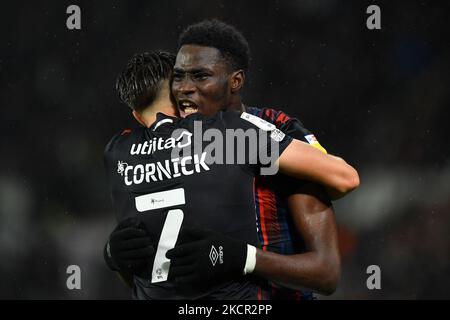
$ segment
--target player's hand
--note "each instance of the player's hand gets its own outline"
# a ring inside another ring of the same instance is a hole
[[[237,278],[243,276],[247,258],[247,243],[209,230],[185,226],[181,229],[179,237],[180,244],[166,253],[166,257],[171,260],[170,264],[169,279],[175,280],[177,284],[197,284],[206,286]]]
[[[142,222],[135,218],[130,218],[121,222],[114,230],[111,234],[107,243],[105,246],[104,254],[105,260],[110,268],[115,271],[124,272],[128,274],[144,276],[150,273],[150,269],[155,253],[151,238]]]

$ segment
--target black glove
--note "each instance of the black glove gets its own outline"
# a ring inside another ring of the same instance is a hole
[[[175,247],[166,253],[166,257],[171,260],[169,274],[169,278],[179,284],[196,284],[202,286],[207,286],[242,277],[247,257],[247,244],[243,241],[234,239],[213,231],[190,227],[182,227],[179,236],[179,244]]]
[[[154,258],[155,250],[152,244],[152,240],[142,222],[135,218],[128,218],[120,223],[111,234],[108,241],[105,246],[104,251],[104,257],[107,264],[112,270],[126,273],[132,275],[137,275],[145,277],[151,274],[150,268]]]

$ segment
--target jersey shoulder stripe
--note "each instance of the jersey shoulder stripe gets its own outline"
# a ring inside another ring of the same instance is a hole
[[[128,128],[126,129],[124,129],[121,134],[122,135],[127,135],[131,133],[132,131],[132,129]]]
[[[327,153],[326,149],[322,146],[314,135],[314,134],[304,127],[301,121],[296,118],[291,117],[282,111],[269,108],[264,108],[248,107],[247,110],[248,112],[272,123],[279,129],[285,133],[295,138],[303,141],[308,143],[314,147],[318,149],[324,153]]]
[[[246,112],[241,113],[241,119],[243,119],[251,123],[256,126],[260,129],[266,131],[271,131],[276,129],[275,125],[274,125],[263,119],[262,118]]]

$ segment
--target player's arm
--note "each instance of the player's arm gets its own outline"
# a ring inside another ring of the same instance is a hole
[[[298,140],[305,142],[321,151],[327,155],[327,151],[322,146],[311,131],[307,129],[299,119],[291,117],[283,112],[271,109],[264,109],[264,113],[263,111],[262,114],[263,119],[272,123],[279,129],[286,134],[291,137]],[[337,199],[345,195],[340,191],[333,188],[326,188],[327,192],[331,199]],[[342,159],[336,156],[336,160],[340,160],[346,162]]]
[[[334,292],[340,276],[340,262],[334,213],[330,203],[320,190],[319,186],[309,183],[297,194],[290,196],[289,203],[295,225],[302,235],[308,250],[305,254],[283,255],[257,249],[241,240],[235,239],[217,232],[196,227],[182,227],[179,237],[190,240],[168,251],[166,257],[171,259],[171,277],[178,283],[188,283],[192,285],[208,285],[238,278],[251,273],[290,288],[298,289],[307,287],[323,294],[330,294]],[[212,265],[211,261],[211,247],[220,248],[221,258]]]
[[[316,184],[306,182],[298,183],[286,178],[296,184],[289,187],[291,193],[286,198],[296,233],[302,236],[307,253],[298,254],[291,256],[285,256],[288,261],[281,261],[282,267],[278,267],[280,256],[275,254],[277,263],[271,264],[273,256],[265,257],[263,251],[258,252],[259,259],[257,269],[268,274],[270,280],[295,288],[304,286],[324,294],[332,293],[337,285],[340,273],[340,262],[338,248],[336,227],[333,209],[328,197],[323,188]],[[263,118],[277,126],[281,131],[296,139],[306,142],[325,153],[327,153],[311,131],[307,129],[299,119],[293,118],[281,111],[267,109],[262,112]],[[285,272],[284,267],[288,268],[287,272],[278,273],[279,269]],[[264,265],[264,260],[268,260],[268,266]],[[332,189],[327,191],[332,194]]]
[[[278,159],[280,172],[287,175],[300,179],[305,179],[323,185],[326,189],[332,199],[337,199],[352,191],[359,186],[359,175],[355,169],[340,158],[326,154],[304,142],[293,139]]]
[[[257,249],[256,256],[255,274],[279,284],[294,289],[309,288],[323,294],[328,295],[334,292],[339,281],[341,270],[338,246],[337,231],[333,208],[326,194],[320,186],[310,183],[303,183],[295,193],[288,197],[288,204],[296,230],[302,237],[305,243],[306,249],[305,253],[290,255],[283,255]]]
[[[339,199],[359,186],[359,177],[357,171],[340,158],[326,154],[321,150],[307,143],[293,138],[297,138],[305,131],[300,131],[295,128],[295,121],[290,121],[279,128],[286,130],[288,135],[275,128],[275,126],[260,118],[246,113],[241,113],[241,122],[230,124],[242,128],[247,127],[271,131],[269,135],[260,134],[259,139],[267,139],[267,145],[272,149],[278,140],[281,153],[277,161],[279,166],[280,172],[298,179],[306,180],[314,182],[324,186],[332,199]],[[258,154],[261,150],[261,146],[258,142],[259,149]]]
[[[104,258],[107,265],[111,270],[116,271],[117,276],[121,279],[124,284],[130,288],[134,287],[133,286],[133,275],[125,272],[123,271],[118,270],[117,264],[114,260],[110,252],[107,251],[111,249],[107,247],[110,245],[109,240],[105,243],[104,250]]]

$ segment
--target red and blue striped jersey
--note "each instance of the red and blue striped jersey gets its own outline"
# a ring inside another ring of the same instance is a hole
[[[275,176],[256,176],[254,179],[254,195],[258,234],[262,249],[281,254],[293,254],[300,253],[305,251],[301,235],[297,233],[288,208],[286,198],[293,189],[291,183],[293,179],[289,177],[279,174]],[[283,112],[268,108],[263,108],[247,107],[245,111],[259,117],[273,124],[280,130],[294,138],[311,144],[319,148],[324,150],[317,141],[312,133],[304,127],[302,123],[296,118],[292,118]],[[270,282],[261,287],[258,297],[260,299],[279,299],[308,300],[314,298],[311,290],[294,290],[282,287]]]

